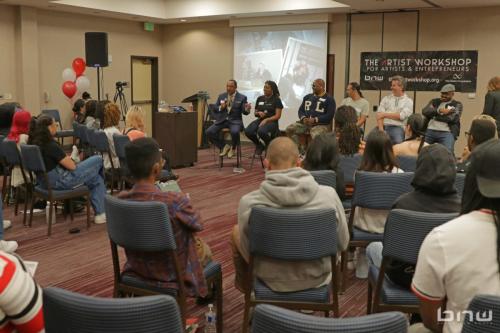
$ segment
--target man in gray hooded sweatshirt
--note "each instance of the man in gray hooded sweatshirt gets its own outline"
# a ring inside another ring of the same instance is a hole
[[[238,225],[233,229],[232,242],[233,256],[235,267],[235,287],[244,292],[246,285],[245,279],[248,270],[249,254],[249,218],[252,208],[258,206],[292,209],[323,209],[327,208],[336,210],[338,241],[338,250],[342,251],[347,247],[349,240],[349,233],[343,206],[335,190],[330,187],[318,185],[309,172],[301,168],[298,149],[292,140],[286,137],[280,137],[273,140],[267,150],[267,154],[264,163],[267,169],[265,179],[261,184],[259,189],[247,194],[241,198],[238,210]],[[259,259],[255,266],[255,275],[265,283],[271,289],[278,292],[290,292],[319,287],[328,284],[331,280],[331,266],[329,257],[314,261],[298,262],[285,262],[268,259]]]

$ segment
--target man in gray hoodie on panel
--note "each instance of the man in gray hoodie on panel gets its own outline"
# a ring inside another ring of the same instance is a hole
[[[235,267],[235,287],[241,291],[245,290],[246,284],[245,280],[248,268],[249,254],[248,222],[252,207],[261,206],[278,208],[315,209],[335,208],[337,220],[338,246],[339,251],[346,249],[349,241],[349,233],[343,206],[335,190],[330,187],[318,185],[309,172],[301,168],[298,149],[292,140],[286,137],[280,137],[273,140],[267,150],[267,155],[264,162],[267,169],[265,179],[261,184],[259,189],[247,194],[241,198],[238,211],[238,225],[234,228],[231,242]],[[329,257],[315,261],[286,263],[273,260],[259,260],[260,264],[255,267],[255,274],[271,289],[278,292],[288,292],[308,289],[326,285],[331,281],[331,267]]]

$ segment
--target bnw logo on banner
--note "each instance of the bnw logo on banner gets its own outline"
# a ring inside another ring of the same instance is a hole
[[[406,90],[427,91],[439,91],[443,85],[450,83],[455,85],[456,91],[463,92],[476,92],[478,53],[478,50],[470,50],[468,51],[420,51],[398,52],[361,52],[361,64],[360,79],[361,89],[370,90],[390,90],[391,78],[397,75],[403,76],[407,81],[407,85]]]

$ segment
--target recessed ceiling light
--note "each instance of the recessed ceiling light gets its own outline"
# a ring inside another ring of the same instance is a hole
[[[186,19],[182,19],[179,21],[183,22],[187,22],[187,20]]]

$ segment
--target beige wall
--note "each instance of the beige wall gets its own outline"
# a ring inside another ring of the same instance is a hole
[[[0,94],[9,93],[13,95],[13,100],[17,99],[16,60],[16,12],[14,7],[0,5]],[[4,101],[0,99],[0,103]]]
[[[212,100],[216,99],[219,93],[225,91],[225,85],[227,80],[232,77],[233,67],[233,28],[229,27],[229,21],[221,21],[218,22],[168,25],[164,27],[163,49],[164,63],[164,96],[169,104],[180,104],[182,99],[201,90],[207,90]]]
[[[500,7],[442,10],[421,10],[420,26],[419,50],[458,50],[462,49],[479,50],[477,86],[477,91],[474,98],[469,98],[468,94],[457,93],[455,98],[464,104],[464,113],[462,117],[462,130],[454,152],[459,155],[466,142],[464,132],[469,128],[472,117],[482,112],[487,81],[493,76],[500,74],[500,62],[497,55],[500,51],[500,45],[495,42],[498,38],[498,22],[500,18]],[[352,15],[352,34],[349,81],[359,81],[360,55],[361,51],[380,51],[382,35],[382,14]],[[395,13],[385,14],[384,31],[384,51],[396,51],[415,50],[417,17],[417,13]],[[330,52],[336,54],[335,79],[335,97],[338,102],[343,98],[345,71],[346,15],[333,15],[333,22],[330,26]],[[438,97],[440,93],[426,92],[417,92],[416,97],[416,111],[420,112],[424,105],[432,98]],[[379,93],[374,91],[366,91],[365,95],[372,105],[379,103]],[[369,118],[367,129],[375,126],[375,120],[373,116]],[[414,98],[414,92],[408,92],[409,97]],[[382,91],[382,97],[390,92]]]

